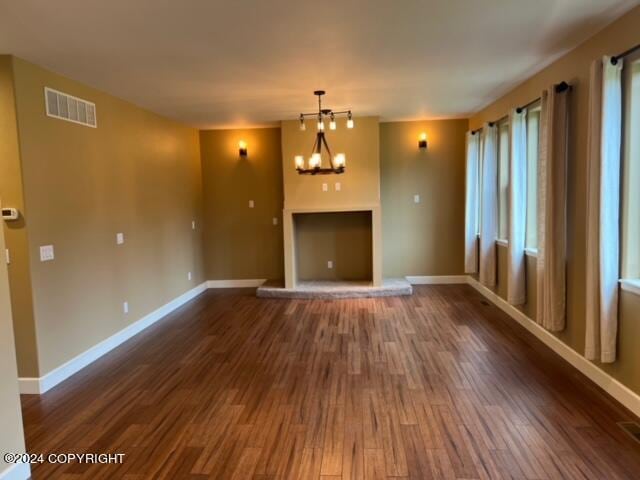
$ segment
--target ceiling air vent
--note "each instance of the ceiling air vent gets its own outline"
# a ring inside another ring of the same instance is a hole
[[[95,104],[47,87],[45,87],[45,98],[46,114],[51,117],[60,119],[95,128],[97,127],[96,111]]]

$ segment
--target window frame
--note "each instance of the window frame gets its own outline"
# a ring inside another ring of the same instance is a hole
[[[623,70],[622,89],[623,112],[622,129],[621,187],[620,192],[621,199],[620,238],[620,281],[622,289],[640,295],[640,192],[637,186],[640,181],[640,52],[626,58]]]

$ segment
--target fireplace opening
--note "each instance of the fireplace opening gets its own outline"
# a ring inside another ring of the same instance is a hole
[[[348,281],[371,282],[373,277],[372,234],[372,211],[349,211],[347,212],[298,213],[293,214],[296,266],[296,276],[298,281]]]

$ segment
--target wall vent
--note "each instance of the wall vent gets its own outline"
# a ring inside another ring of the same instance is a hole
[[[96,108],[94,103],[81,99],[47,87],[45,87],[45,103],[47,116],[83,125],[94,128],[97,128]]]

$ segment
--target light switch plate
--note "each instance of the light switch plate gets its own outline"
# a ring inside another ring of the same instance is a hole
[[[40,246],[40,258],[41,262],[49,261],[54,260],[54,249],[53,245],[47,245],[43,246]]]
[[[341,191],[341,184],[340,182],[336,182],[335,185],[335,191]]]
[[[189,281],[190,280],[192,279],[192,273],[190,272],[189,271],[187,276]]]
[[[10,252],[8,248],[5,249],[6,264],[9,265],[11,262],[10,256]]]
[[[249,208],[254,208],[254,202],[253,200],[249,200]]]
[[[322,186],[322,190],[323,192],[327,192],[328,190],[328,185],[327,183],[323,183]]]
[[[333,269],[333,261],[331,260],[330,259],[327,263],[327,268],[329,269]]]
[[[278,219],[277,217],[273,217],[272,222],[274,226],[277,225],[278,225]]]
[[[127,301],[126,300],[123,304],[123,313],[126,314],[129,312],[129,306]]]
[[[419,194],[415,194],[414,197],[414,203],[418,204],[419,202],[420,204],[420,196]]]
[[[196,221],[194,220],[192,220],[191,225],[192,230],[195,230],[196,228]]]
[[[117,245],[121,245],[124,244],[124,234],[120,232],[116,234],[116,241]]]

